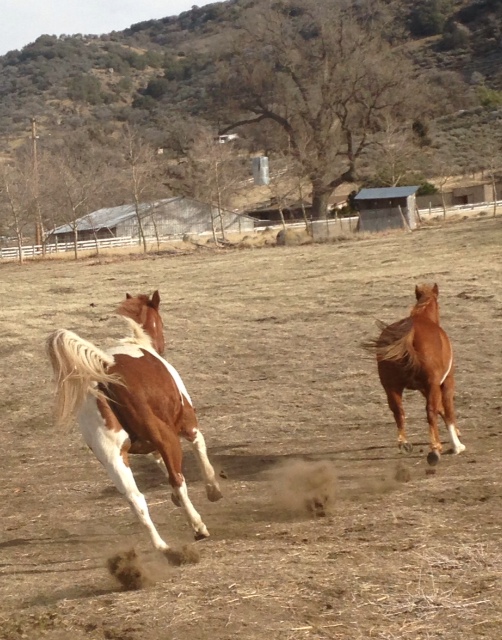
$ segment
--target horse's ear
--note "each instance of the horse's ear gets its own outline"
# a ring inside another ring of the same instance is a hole
[[[439,289],[437,283],[434,283],[432,290],[436,297],[439,295]]]
[[[130,299],[133,297],[128,293],[126,293],[126,299]]]
[[[151,302],[154,309],[158,310],[160,303],[160,295],[158,290],[156,290],[152,295],[152,297]]]
[[[416,285],[415,290],[415,294],[417,301],[419,300],[422,292],[421,291],[421,287],[418,285]]]

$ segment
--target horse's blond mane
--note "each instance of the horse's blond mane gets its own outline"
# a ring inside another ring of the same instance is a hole
[[[145,331],[140,324],[139,324],[133,319],[127,316],[123,316],[123,318],[128,325],[131,330],[132,334],[131,336],[122,339],[119,341],[123,344],[132,344],[149,349],[153,349],[152,339]]]

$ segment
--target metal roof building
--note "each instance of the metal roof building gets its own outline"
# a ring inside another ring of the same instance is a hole
[[[415,186],[377,188],[363,189],[353,198],[359,212],[359,230],[376,232],[391,229],[414,229],[417,225],[417,210],[415,194],[419,187]]]
[[[213,219],[218,233],[221,226],[217,207],[188,198],[179,196],[171,198],[140,204],[138,208],[144,234],[148,237],[180,236],[186,234],[197,234],[211,231]],[[49,235],[61,242],[73,242],[75,229],[79,240],[116,237],[138,237],[138,219],[134,203],[120,206],[100,209],[78,219],[75,223],[62,225],[52,230]],[[254,222],[252,218],[228,211],[221,211],[221,217],[225,230],[238,231],[251,231],[254,227]]]

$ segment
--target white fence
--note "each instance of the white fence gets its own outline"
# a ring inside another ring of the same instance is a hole
[[[495,205],[498,207],[502,206],[502,200],[495,202],[491,202],[475,203],[459,205],[450,206],[446,208],[446,215],[470,211],[472,212],[485,210],[492,211]],[[420,216],[429,214],[434,215],[442,214],[444,213],[442,205],[441,207],[427,208],[422,208],[418,209]]]
[[[90,250],[90,251],[105,248],[132,246],[139,246],[138,238],[123,237],[93,240],[77,241],[77,251]],[[61,243],[45,244],[45,255],[52,254],[70,252],[74,252],[74,242]],[[29,245],[21,247],[23,258],[33,258],[43,255],[43,245]],[[18,246],[14,247],[5,247],[0,249],[0,259],[19,259],[19,253]],[[146,241],[148,245],[157,245],[157,238],[148,238],[147,236]],[[159,242],[164,242],[168,240],[173,240],[172,236],[164,238],[159,238]]]

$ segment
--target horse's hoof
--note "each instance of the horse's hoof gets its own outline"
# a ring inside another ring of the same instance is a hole
[[[208,485],[206,488],[206,492],[208,500],[212,502],[215,502],[219,500],[223,497],[223,495],[220,490],[217,486]]]
[[[465,445],[461,444],[459,446],[452,448],[451,452],[453,453],[451,454],[457,455],[461,453],[466,450],[466,449]]]
[[[440,454],[438,451],[434,450],[432,452],[431,450],[427,456],[427,461],[430,466],[434,466],[437,465],[440,460]]]
[[[402,452],[406,454],[410,454],[413,450],[413,445],[409,442],[400,442],[399,444],[399,448]]]
[[[171,499],[173,503],[176,507],[181,507],[181,503],[179,499],[176,495],[172,493],[171,495]]]
[[[203,540],[207,538],[208,538],[210,534],[209,533],[205,527],[204,526],[204,530],[195,532],[194,537],[196,542],[197,541]]]

